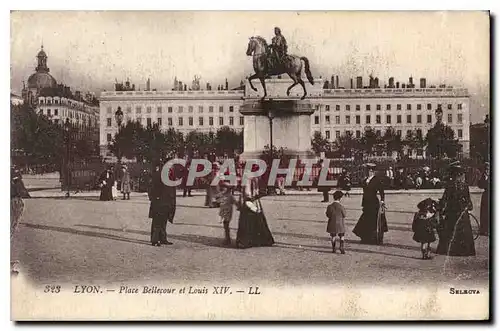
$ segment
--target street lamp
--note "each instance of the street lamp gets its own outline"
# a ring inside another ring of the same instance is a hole
[[[269,120],[270,134],[270,161],[272,165],[274,155],[273,146],[273,119],[275,118],[275,114],[273,110],[274,109],[268,109],[267,114]],[[274,186],[274,183],[270,191],[268,187],[268,194],[270,194],[274,193],[275,184]],[[269,169],[269,164],[267,168]]]
[[[70,159],[71,137],[71,124],[68,117],[66,120],[64,124],[64,129],[66,136],[66,186],[67,190],[66,194],[66,198],[69,198],[70,194]]]
[[[117,135],[120,131],[123,119],[123,113],[121,109],[121,107],[118,107],[116,112],[115,113],[115,118],[118,128]],[[121,161],[121,155],[119,149],[118,151],[118,163],[122,162]]]

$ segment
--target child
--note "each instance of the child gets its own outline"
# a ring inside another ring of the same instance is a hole
[[[328,206],[326,211],[326,215],[328,218],[327,232],[331,235],[332,252],[336,254],[336,235],[338,235],[340,243],[340,250],[341,254],[345,254],[344,244],[345,226],[345,222],[346,212],[345,208],[341,205],[341,200],[344,194],[340,191],[335,191],[333,195],[334,202]]]
[[[236,200],[234,198],[231,187],[225,182],[221,181],[221,190],[218,194],[219,212],[220,219],[224,226],[225,234],[225,238],[224,245],[229,246],[231,243],[229,224],[232,218],[233,212],[233,204],[236,204]]]
[[[419,210],[417,213],[415,213],[412,225],[412,231],[414,232],[413,239],[417,242],[421,243],[422,259],[431,259],[431,251],[430,244],[436,240],[434,230],[437,226],[438,222],[437,209],[437,203],[434,199],[427,198],[419,203],[417,206]]]

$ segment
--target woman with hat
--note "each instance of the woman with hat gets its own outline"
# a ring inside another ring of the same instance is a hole
[[[469,188],[465,180],[465,171],[459,162],[454,162],[449,166],[450,179],[447,183],[443,196],[440,202],[441,213],[444,217],[441,222],[438,233],[439,235],[439,241],[437,253],[442,255],[457,256],[475,256],[475,249],[473,235],[468,211],[472,210],[473,206],[470,197]]]
[[[131,185],[130,178],[130,173],[129,173],[127,165],[122,165],[121,187],[121,192],[123,195],[123,200],[126,200],[124,199],[130,200]]]
[[[388,231],[387,223],[384,211],[385,206],[384,201],[385,196],[382,179],[376,175],[375,171],[376,165],[372,163],[369,163],[365,165],[368,170],[368,175],[362,182],[363,191],[362,202],[362,214],[358,222],[353,230],[354,234],[361,238],[361,243],[372,244],[382,244],[384,232]],[[380,201],[377,195],[378,192],[380,195]]]
[[[489,235],[490,213],[490,207],[489,209],[490,201],[490,165],[487,161],[484,166],[484,171],[480,179],[478,184],[479,188],[484,189],[481,197],[480,222],[480,228],[479,230],[481,235]]]

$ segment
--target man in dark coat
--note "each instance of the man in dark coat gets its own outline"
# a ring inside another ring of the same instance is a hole
[[[489,162],[485,162],[484,171],[478,183],[479,188],[484,190],[481,197],[480,216],[480,234],[486,236],[489,234],[490,218],[490,180],[491,182],[490,175],[490,166]]]
[[[168,186],[164,184],[161,178],[162,167],[157,165],[152,175],[151,186],[149,192],[150,206],[149,213],[149,217],[152,218],[151,235],[151,242],[152,246],[171,245],[173,244],[167,240],[167,234],[166,230],[167,222],[173,223],[176,207],[176,186]],[[174,170],[171,170],[169,176],[171,180],[176,180]]]

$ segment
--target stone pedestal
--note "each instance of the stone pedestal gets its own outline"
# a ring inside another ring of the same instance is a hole
[[[254,83],[258,90],[254,92],[247,83],[243,105],[240,109],[240,113],[244,116],[244,152],[241,157],[245,159],[259,158],[262,154],[266,145],[271,146],[270,122],[272,117],[272,145],[278,148],[285,148],[291,156],[301,159],[315,158],[314,154],[311,150],[311,114],[315,112],[316,104],[314,98],[317,94],[317,86],[306,85],[308,89],[308,95],[313,99],[300,100],[297,95],[301,95],[301,86],[295,87],[289,98],[286,94],[286,89],[292,84],[292,80],[266,80],[268,96],[265,100],[261,100],[262,88],[260,83]],[[318,86],[322,87],[318,81]]]

